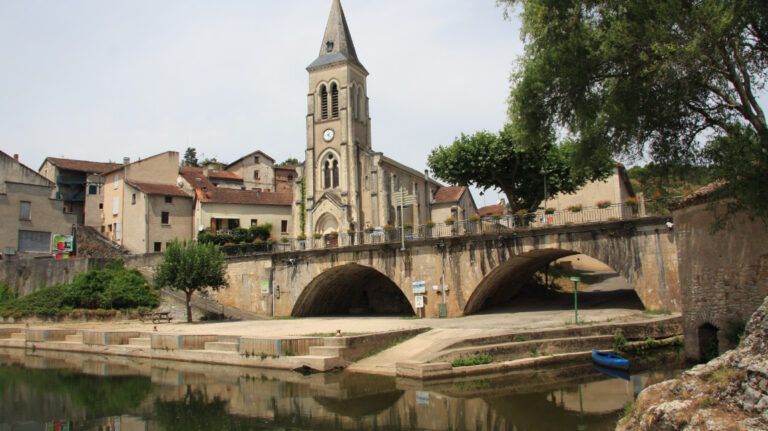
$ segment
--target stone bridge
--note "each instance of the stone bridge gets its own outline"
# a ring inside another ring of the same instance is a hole
[[[422,316],[438,317],[440,305],[444,303],[449,317],[470,314],[510,300],[522,284],[552,261],[570,255],[582,253],[605,263],[626,279],[635,290],[647,309],[680,312],[681,305],[677,255],[673,233],[667,227],[665,218],[647,217],[638,219],[509,231],[499,233],[410,241],[402,251],[399,243],[372,244],[338,248],[274,254],[265,256],[229,260],[230,287],[219,292],[217,297],[222,303],[265,314],[280,316],[314,316],[348,314],[418,314],[413,283],[422,280],[426,286]],[[439,287],[445,282],[446,293]]]

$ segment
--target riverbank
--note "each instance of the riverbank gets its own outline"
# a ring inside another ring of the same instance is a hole
[[[408,361],[425,364],[443,354],[439,363],[451,365],[444,351],[452,346],[445,340],[473,345],[473,340],[486,340],[490,337],[509,338],[524,333],[553,331],[570,332],[572,337],[583,337],[592,327],[604,345],[619,326],[647,327],[649,332],[637,332],[634,339],[665,338],[676,334],[673,323],[680,316],[658,316],[627,309],[598,309],[584,311],[581,316],[586,325],[568,324],[571,313],[563,311],[544,311],[479,315],[455,319],[410,319],[383,317],[315,318],[198,324],[176,323],[158,325],[136,321],[111,322],[107,325],[96,322],[50,324],[0,325],[0,347],[65,351],[263,368],[328,370],[347,367],[355,363],[365,366],[350,367],[350,371],[395,375],[398,362]],[[534,356],[542,356],[535,363],[561,360],[560,356],[586,351],[584,345],[574,346],[570,340]],[[501,355],[491,366],[509,367],[510,358]],[[390,347],[406,344],[406,340],[413,348],[395,350]],[[473,367],[464,367],[458,373],[468,373]],[[402,374],[407,377],[424,378],[424,376]],[[441,377],[448,368],[442,364]]]

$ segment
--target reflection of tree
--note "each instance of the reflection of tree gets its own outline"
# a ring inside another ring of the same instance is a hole
[[[209,401],[207,393],[199,389],[193,390],[188,384],[185,396],[181,400],[169,401],[155,400],[154,407],[155,419],[167,431],[205,431],[230,430],[230,421],[226,409],[228,402],[216,396]]]
[[[90,417],[99,417],[119,415],[130,409],[138,407],[151,391],[151,381],[148,377],[138,376],[130,376],[110,377],[85,375],[69,370],[43,370],[29,369],[18,366],[0,367],[0,392],[4,392],[15,384],[24,384],[37,391],[68,396],[75,403],[83,407]]]

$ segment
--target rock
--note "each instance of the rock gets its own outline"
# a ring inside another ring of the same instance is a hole
[[[687,371],[680,378],[650,386],[640,393],[631,414],[621,420],[617,426],[617,430],[677,430],[698,429],[718,431],[723,430],[768,430],[768,296],[753,315],[746,326],[746,335],[740,346],[705,364],[698,365]]]

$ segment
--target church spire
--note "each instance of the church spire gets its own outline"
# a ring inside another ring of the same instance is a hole
[[[360,62],[357,56],[340,0],[333,0],[331,11],[328,20],[323,40],[318,58],[307,68],[310,69],[339,62],[347,61],[356,65],[365,70],[364,66]]]

